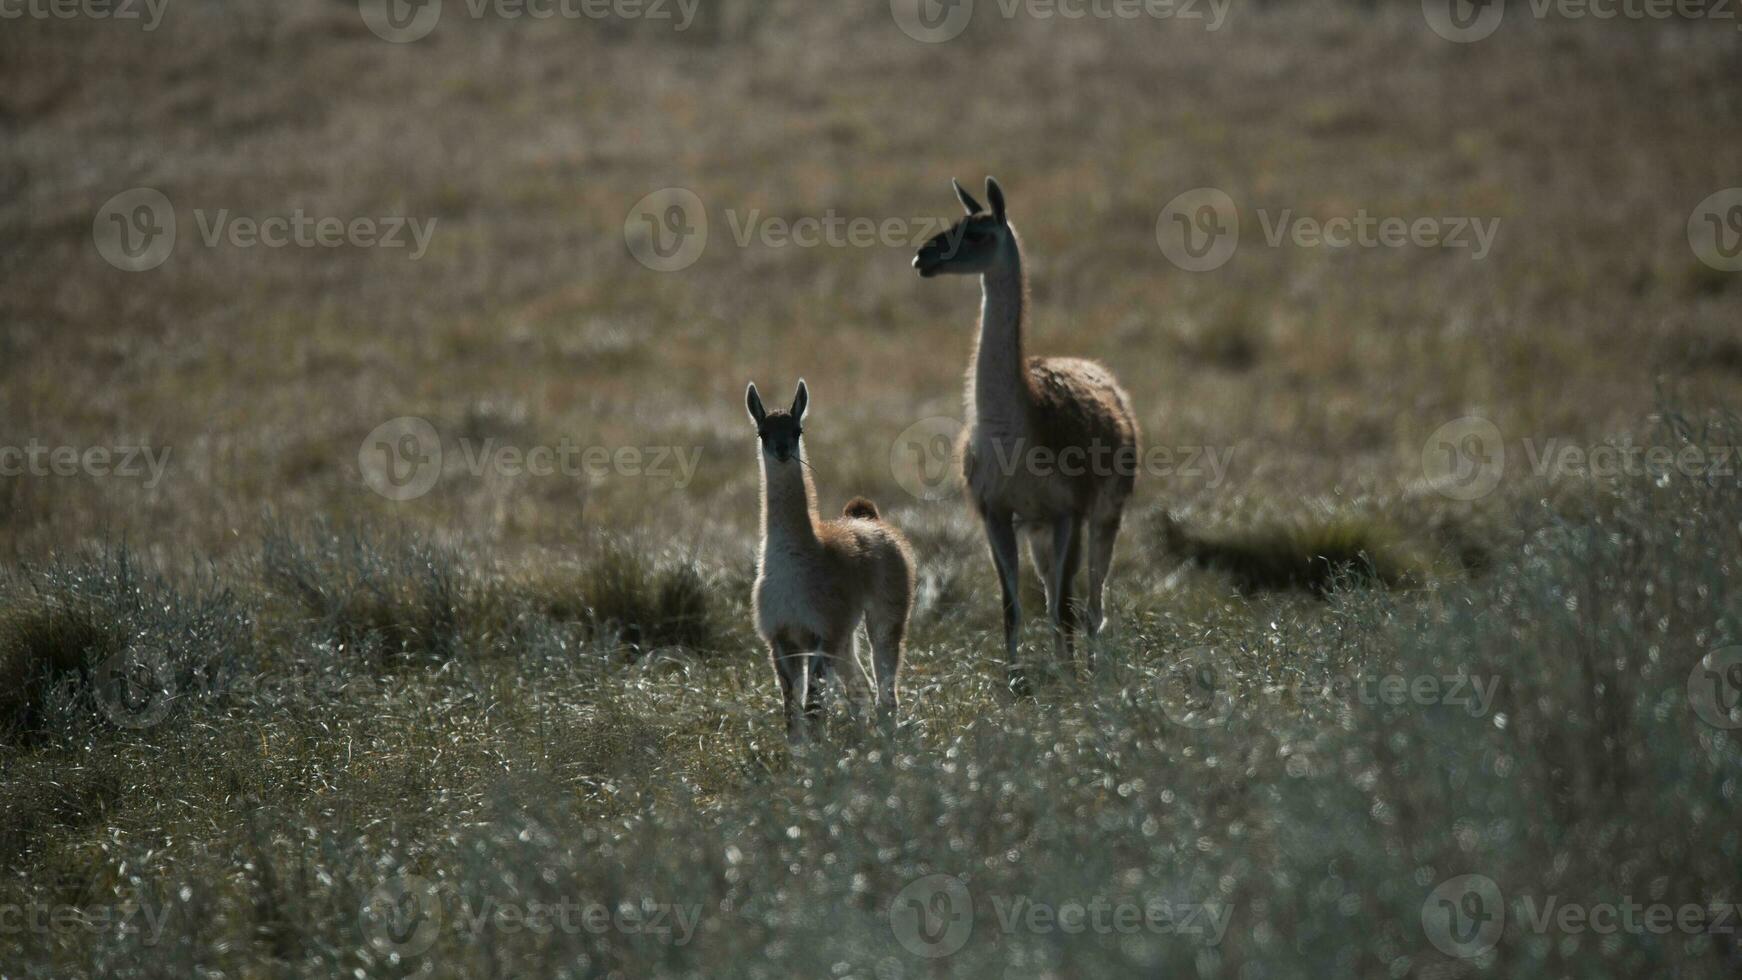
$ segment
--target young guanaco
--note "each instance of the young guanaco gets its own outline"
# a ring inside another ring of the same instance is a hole
[[[758,572],[753,591],[756,628],[770,649],[781,690],[788,738],[796,743],[822,711],[820,686],[830,672],[858,671],[853,639],[860,621],[865,622],[871,643],[878,714],[891,725],[898,705],[898,674],[916,577],[911,548],[901,533],[883,519],[872,501],[854,497],[838,520],[820,520],[802,436],[809,399],[806,383],[800,379],[790,410],[766,411],[753,382],[746,390],[746,405],[760,444],[762,539]]]

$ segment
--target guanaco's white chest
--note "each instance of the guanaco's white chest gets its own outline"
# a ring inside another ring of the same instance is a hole
[[[828,633],[819,604],[811,593],[817,586],[818,571],[815,567],[816,559],[770,541],[762,551],[758,576],[753,588],[753,599],[757,632],[765,638],[771,638],[784,631],[797,630],[820,636]]]

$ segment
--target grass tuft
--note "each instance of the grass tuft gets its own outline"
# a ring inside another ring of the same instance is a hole
[[[652,552],[629,541],[608,539],[574,575],[546,578],[525,587],[535,611],[558,621],[583,623],[595,640],[614,640],[635,656],[661,648],[680,647],[699,652],[718,651],[725,643],[722,612],[716,608],[717,582],[693,559],[671,553]]]
[[[51,730],[77,726],[77,719],[106,716],[113,722],[133,708],[161,720],[140,698],[164,697],[173,702],[183,693],[208,686],[237,668],[251,642],[251,624],[228,589],[187,595],[162,578],[144,574],[126,547],[118,547],[69,562],[41,568],[25,568],[0,581],[0,742],[29,743]]]
[[[386,655],[414,655],[444,660],[459,650],[464,585],[455,554],[408,535],[385,538],[350,530],[335,531],[321,526],[299,533],[281,526],[268,531],[262,551],[262,574],[268,589],[300,611],[307,624],[346,649],[377,650]]]

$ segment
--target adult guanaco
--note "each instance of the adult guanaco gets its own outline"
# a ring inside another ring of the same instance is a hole
[[[1020,239],[1007,214],[1005,195],[995,179],[986,180],[989,212],[958,183],[951,182],[967,215],[921,247],[912,264],[923,278],[952,274],[980,276],[983,294],[977,341],[968,372],[965,397],[966,424],[960,448],[967,498],[982,520],[1001,585],[1010,687],[1020,695],[1030,690],[1018,659],[1020,629],[1018,530],[1026,532],[1045,591],[1059,659],[1074,664],[1072,633],[1078,623],[1070,591],[1086,543],[1088,558],[1086,627],[1093,638],[1104,623],[1104,590],[1125,505],[1133,492],[1138,460],[1139,427],[1126,394],[1106,366],[1078,358],[1028,358],[1023,350],[1029,300]]]

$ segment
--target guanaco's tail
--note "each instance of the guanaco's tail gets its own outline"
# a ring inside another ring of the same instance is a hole
[[[880,514],[875,504],[869,499],[862,497],[855,497],[846,504],[842,516],[849,518],[858,518],[876,520],[880,520]]]

